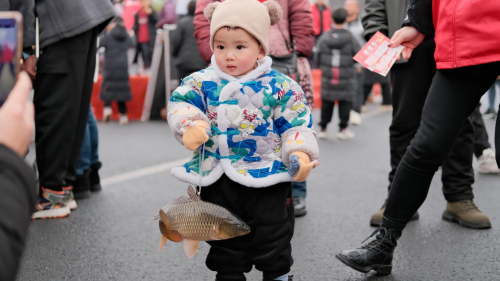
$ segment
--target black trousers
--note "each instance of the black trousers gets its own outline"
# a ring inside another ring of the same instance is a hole
[[[353,107],[353,101],[343,101],[339,100],[338,103],[339,118],[340,120],[339,126],[340,130],[347,128],[350,116],[350,112]],[[321,116],[321,120],[319,124],[322,130],[326,130],[328,124],[331,122],[335,104],[335,102],[328,101],[326,100],[322,100]]]
[[[486,129],[484,121],[480,112],[480,103],[478,105],[470,117],[474,127],[474,154],[478,159],[482,154],[485,149],[491,148],[491,144],[489,142],[489,136]]]
[[[37,77],[34,85],[35,93],[34,97],[36,138],[36,153],[40,185],[51,189],[58,190],[75,180],[77,162],[83,140],[88,114],[92,90],[96,59],[96,39],[98,35],[97,27],[80,34],[57,42],[45,48],[37,64]]]
[[[117,101],[117,103],[120,114],[125,114],[127,113],[127,109],[126,102],[123,102]],[[105,103],[105,107],[110,107],[112,106],[112,102],[110,101],[106,101]]]
[[[434,55],[435,41],[431,39],[423,42],[419,47],[415,49],[409,62],[402,64],[395,64],[391,71],[392,94],[393,104],[393,118],[390,128],[391,171],[389,175],[389,191],[398,167],[420,125],[422,113],[436,70]],[[471,123],[469,120],[463,122],[463,127],[448,156],[442,159],[442,173],[443,193],[446,200],[452,202],[473,198],[472,184],[474,183],[474,175],[472,166],[473,144],[473,137],[474,133]]]
[[[201,196],[203,200],[217,204],[226,208],[250,226],[251,232],[246,235],[226,240],[208,242],[211,247],[205,263],[209,269],[217,272],[217,280],[246,280],[244,274],[251,271],[253,265],[264,274],[264,279],[271,280],[288,273],[293,263],[291,252],[291,240],[293,235],[295,222],[290,181],[263,188],[250,188],[239,184],[231,180],[224,174],[219,180],[212,185],[201,188]]]
[[[145,68],[149,69],[151,65],[152,60],[153,50],[151,45],[148,41],[148,43],[138,43],[137,46],[136,52],[134,56],[133,63],[138,63],[138,58],[140,52],[142,55],[144,66]]]
[[[469,117],[475,109],[482,96],[488,89],[500,73],[500,62],[491,63],[454,69],[438,70],[434,78],[424,106],[419,129],[402,160],[395,175],[384,214],[383,225],[388,228],[402,231],[415,213],[425,200],[432,179],[435,172],[456,146],[456,141],[464,131],[469,131],[470,123]],[[424,72],[415,72],[414,74],[420,76]],[[497,118],[497,129],[500,122]]]

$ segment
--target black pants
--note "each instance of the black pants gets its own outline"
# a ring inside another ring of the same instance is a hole
[[[474,154],[478,159],[482,154],[485,149],[491,148],[491,144],[489,142],[489,136],[486,129],[484,121],[480,112],[480,105],[479,103],[474,111],[471,116],[471,120],[473,124],[474,128]]]
[[[57,42],[45,48],[37,64],[37,78],[34,84],[35,94],[34,98],[35,112],[36,142],[36,153],[40,184],[51,189],[58,190],[75,180],[76,166],[85,131],[92,91],[96,59],[96,39],[98,35],[97,27],[81,34]]]
[[[382,90],[382,96],[383,100],[382,101],[382,105],[391,105],[391,88],[389,83],[383,83],[381,84]],[[363,85],[363,103],[361,104],[365,105],[367,99],[372,89],[373,85]]]
[[[134,56],[133,62],[135,65],[138,61],[138,58],[140,52],[142,55],[144,66],[145,68],[149,69],[151,65],[152,58],[153,52],[151,44],[149,42],[147,43],[138,43],[137,46],[136,52]]]
[[[353,107],[353,101],[340,101],[339,99],[338,103],[339,113],[339,117],[340,121],[339,126],[340,130],[344,129],[348,127],[349,118],[350,116],[350,112]],[[321,120],[319,124],[322,130],[326,130],[328,123],[330,123],[332,119],[333,112],[335,103],[330,101],[322,100],[321,116]]]
[[[251,227],[251,232],[243,236],[226,240],[208,242],[211,247],[205,263],[209,269],[217,272],[217,280],[245,280],[244,273],[250,272],[253,265],[264,274],[264,279],[273,279],[288,273],[293,264],[291,242],[294,230],[294,215],[291,186],[290,182],[277,184],[269,187],[261,188],[248,188],[231,180],[224,174],[217,182],[210,186],[201,188],[201,196],[203,200],[217,204],[226,208],[241,219]]]
[[[472,128],[469,117],[477,106],[481,97],[488,89],[500,73],[500,62],[491,63],[454,69],[438,70],[434,78],[423,109],[419,130],[407,150],[395,175],[384,214],[383,225],[388,228],[402,231],[415,213],[425,200],[434,174],[456,145],[456,141],[465,130]],[[414,75],[421,76],[424,72],[415,72]],[[497,119],[497,129],[499,125],[499,119]]]
[[[117,101],[117,103],[120,114],[122,114],[122,115],[127,113],[127,109],[126,102],[123,102]],[[112,106],[112,102],[110,101],[106,101],[105,103],[105,107],[110,107]]]
[[[421,121],[422,111],[436,71],[434,56],[435,42],[431,39],[423,42],[419,47],[415,49],[409,62],[402,64],[395,64],[391,71],[391,75],[393,106],[393,119],[390,128],[391,171],[389,175],[389,191],[399,165],[418,129]],[[473,131],[471,123],[468,119],[463,125],[460,136],[456,140],[448,157],[444,158],[442,162],[442,173],[443,193],[446,200],[452,202],[473,198],[472,185],[474,181],[474,175],[472,167],[473,141]]]

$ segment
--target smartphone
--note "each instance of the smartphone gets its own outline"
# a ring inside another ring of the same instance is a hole
[[[16,80],[21,68],[21,61],[23,41],[22,40],[23,36],[22,31],[23,26],[21,13],[17,12],[0,12],[0,106],[4,102],[17,81]]]

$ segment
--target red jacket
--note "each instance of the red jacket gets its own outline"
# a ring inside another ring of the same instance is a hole
[[[314,38],[311,24],[312,19],[309,2],[306,0],[276,0],[284,10],[284,17],[279,24],[281,30],[277,31],[277,25],[273,26],[270,31],[270,53],[280,55],[281,50],[277,43],[283,43],[281,32],[288,38],[290,32],[294,39],[296,49],[298,54],[308,58],[311,55],[314,44]],[[197,0],[194,22],[195,30],[195,37],[197,38],[198,46],[201,56],[206,62],[210,62],[212,54],[209,43],[210,37],[210,25],[208,21],[205,17],[203,11],[207,5],[218,0]],[[265,0],[258,0],[262,2]],[[285,13],[287,16],[285,19]]]
[[[323,18],[323,22],[321,24],[320,12],[316,4],[311,5],[311,6],[313,18],[313,22],[314,34],[316,36],[320,35],[321,31],[321,25],[323,25],[323,32],[329,31],[331,28],[331,10],[329,6],[326,6],[326,9],[322,11]]]
[[[500,61],[500,1],[496,0],[491,1],[457,0],[434,0],[432,4],[436,46],[435,57],[438,69],[445,69],[461,67],[482,64],[491,62]]]

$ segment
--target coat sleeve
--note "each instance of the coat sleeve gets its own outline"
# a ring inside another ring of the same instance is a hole
[[[0,280],[14,280],[20,261],[25,243],[27,233],[35,203],[36,181],[34,172],[20,157],[11,150],[5,146],[0,144],[0,179],[2,196],[0,196]]]
[[[138,14],[137,12],[134,16],[134,21],[133,30],[136,37],[138,34],[138,30],[139,26],[138,21]]]
[[[31,46],[35,45],[35,0],[11,0],[10,7],[10,11],[16,11],[20,12],[23,16],[23,48],[31,49]]]
[[[198,48],[201,56],[205,62],[210,63],[211,61],[212,51],[210,47],[210,24],[206,18],[204,14],[204,10],[208,4],[215,2],[217,1],[213,0],[198,0],[196,4],[195,14],[194,19],[194,23],[195,31],[194,35],[197,40]]]
[[[411,0],[407,12],[407,18],[403,22],[402,26],[412,26],[416,28],[420,32],[425,35],[429,36],[433,36],[435,32],[433,23],[432,4],[432,0]]]
[[[177,140],[182,143],[182,137],[187,127],[193,122],[198,120],[202,120],[210,124],[208,117],[206,115],[206,100],[201,89],[204,77],[204,73],[200,72],[196,72],[183,79],[181,85],[173,92],[168,104],[167,117],[168,123],[172,132]]]
[[[365,13],[362,19],[362,23],[364,30],[363,36],[367,42],[377,31],[382,33],[387,36],[388,34],[388,20],[385,5],[385,0],[365,0]]]
[[[289,3],[289,29],[292,36],[294,40],[297,53],[301,56],[307,57],[311,56],[314,45],[314,38],[313,19],[311,10],[311,6],[308,0],[290,0]]]
[[[156,24],[158,21],[158,16],[157,12],[153,9],[152,13],[148,16],[148,20],[151,24],[156,25]]]
[[[273,120],[278,133],[281,137],[282,145],[282,159],[285,166],[289,167],[289,157],[293,152],[300,151],[307,153],[311,161],[317,160],[319,156],[319,150],[313,126],[311,111],[307,104],[305,95],[299,84],[287,77],[286,76],[282,89],[276,89],[285,94],[277,102],[273,110],[274,114]]]

